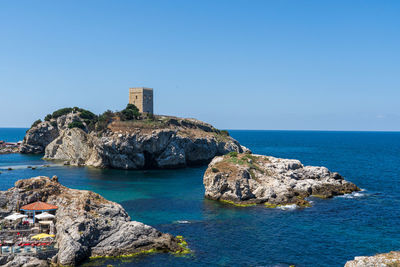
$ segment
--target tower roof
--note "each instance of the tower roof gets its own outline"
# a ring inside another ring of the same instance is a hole
[[[149,90],[153,91],[153,88],[143,87],[132,87],[134,88],[130,88],[129,87],[130,91],[133,91],[138,90],[136,91],[145,90]]]

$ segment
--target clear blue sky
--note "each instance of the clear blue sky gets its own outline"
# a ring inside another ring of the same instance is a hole
[[[155,113],[199,118],[220,128],[235,129],[373,130],[400,130],[400,1],[246,1],[220,0],[204,1],[89,1],[0,1],[0,127],[29,127],[32,122],[61,107],[78,106],[100,113],[106,109],[119,110],[127,104],[129,87],[146,86],[155,88]]]

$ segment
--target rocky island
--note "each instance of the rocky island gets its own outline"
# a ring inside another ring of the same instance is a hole
[[[58,207],[55,225],[56,230],[55,245],[57,252],[49,259],[38,258],[32,255],[22,255],[12,254],[0,257],[0,265],[11,266],[49,266],[49,264],[74,266],[91,257],[134,255],[145,252],[154,251],[180,253],[187,253],[188,249],[185,241],[169,234],[164,234],[152,227],[136,221],[132,221],[125,210],[118,204],[107,200],[95,193],[90,191],[70,189],[60,184],[57,177],[50,178],[41,176],[15,182],[15,187],[0,193],[0,216],[3,218],[18,210],[23,205],[37,201],[47,202]]]
[[[345,265],[345,267],[387,267],[395,267],[400,266],[400,252],[398,251],[393,251],[391,252],[382,254],[378,254],[374,256],[365,256],[355,257],[353,261],[348,261]]]
[[[324,198],[329,198],[338,195],[348,194],[360,190],[357,186],[352,183],[347,181],[339,174],[335,172],[330,172],[327,168],[323,167],[303,166],[299,160],[274,158],[269,156],[255,155],[244,153],[240,154],[235,152],[232,152],[226,155],[214,158],[205,172],[203,180],[205,188],[205,197],[209,199],[217,200],[241,206],[260,204],[264,204],[268,207],[276,207],[282,205],[295,205],[304,207],[311,205],[305,197],[314,196]]]
[[[134,105],[128,104],[127,108],[119,112],[106,111],[102,115],[98,116],[89,111],[78,108],[64,108],[46,116],[45,121],[37,120],[28,131],[21,146],[21,153],[45,153],[44,158],[51,160],[60,160],[72,165],[84,165],[105,168],[134,169],[169,168],[184,167],[190,165],[208,163],[213,157],[234,151],[240,153],[246,150],[236,140],[229,136],[228,131],[221,131],[206,123],[193,119],[187,119],[169,116],[163,116],[144,113],[140,113]]]
[[[0,155],[3,154],[19,153],[20,149],[20,144],[23,142],[8,142],[1,140],[0,141]]]

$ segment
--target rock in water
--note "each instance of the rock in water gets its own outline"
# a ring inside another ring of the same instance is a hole
[[[393,252],[383,254],[379,254],[374,256],[365,256],[355,257],[353,261],[348,261],[345,265],[345,267],[384,267],[386,266],[391,267],[400,266],[400,252],[398,251],[391,251]]]
[[[46,146],[58,136],[58,127],[51,125],[49,121],[45,121],[32,128],[28,130],[25,136],[22,144],[20,150],[21,153],[30,154],[39,154],[44,152]]]
[[[85,165],[104,168],[135,169],[168,168],[175,168],[198,164],[209,163],[213,157],[235,151],[240,153],[244,151],[241,145],[224,131],[219,131],[209,124],[193,119],[186,119],[164,116],[155,116],[153,121],[142,120],[124,121],[116,120],[108,124],[106,128],[101,130],[89,129],[84,119],[80,119],[80,113],[73,112],[39,124],[28,131],[24,139],[21,149],[22,153],[45,153],[45,159],[67,161],[72,165]],[[79,122],[83,128],[69,128],[70,122]]]
[[[178,252],[183,251],[178,239],[169,234],[165,234],[152,227],[136,221],[132,221],[121,205],[107,200],[95,193],[90,191],[70,189],[60,184],[57,178],[50,179],[47,177],[41,176],[15,182],[15,186],[8,191],[0,191],[0,216],[4,218],[9,215],[23,205],[38,201],[42,201],[59,207],[56,213],[56,242],[58,249],[57,255],[53,257],[53,262],[62,265],[75,265],[92,256],[115,256],[128,255],[152,249],[167,252]],[[17,257],[13,259],[7,259],[15,263],[27,261],[23,258]]]
[[[288,205],[295,204],[299,206],[308,206],[309,202],[305,198],[312,195],[324,198],[345,194],[360,190],[356,185],[344,180],[342,176],[337,173],[333,173],[324,167],[303,166],[300,161],[296,160],[275,158],[267,156],[246,154],[230,153],[228,155],[215,157],[209,165],[204,175],[205,197],[211,199],[224,201],[242,205],[263,203],[270,207],[275,207],[279,205]]]

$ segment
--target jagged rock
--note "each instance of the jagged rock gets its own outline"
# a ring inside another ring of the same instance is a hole
[[[104,168],[137,169],[162,168],[174,168],[203,163],[207,163],[215,156],[225,154],[232,151],[243,152],[243,148],[239,143],[224,132],[219,131],[209,124],[193,119],[185,119],[173,117],[159,116],[149,124],[144,121],[113,121],[105,131],[88,131],[85,121],[80,119],[79,112],[64,115],[50,122],[44,122],[29,130],[23,142],[21,152],[26,153],[38,153],[45,152],[45,158],[51,160],[61,160],[67,162],[71,165],[85,165]],[[84,125],[84,129],[76,128],[69,129],[67,125],[73,121],[80,121]],[[54,124],[56,128],[49,128]]]
[[[10,214],[20,206],[37,201],[43,201],[59,207],[56,213],[56,245],[58,252],[54,259],[55,263],[63,265],[76,265],[91,256],[114,256],[127,255],[151,249],[167,252],[176,252],[181,250],[178,239],[168,234],[164,234],[152,227],[136,221],[132,221],[124,209],[118,204],[107,200],[95,193],[90,191],[70,189],[60,184],[55,177],[51,178],[41,176],[17,181],[14,188],[0,192],[0,216],[4,217]],[[14,259],[16,266],[27,266],[23,259]]]
[[[310,205],[305,198],[312,195],[324,198],[328,198],[337,195],[345,194],[360,190],[357,186],[345,180],[337,173],[333,173],[324,167],[303,166],[299,160],[283,159],[259,155],[229,153],[231,154],[214,158],[208,167],[204,175],[205,197],[210,199],[227,201],[239,204],[254,204],[265,203],[270,206],[295,204],[301,206]]]
[[[36,126],[28,130],[25,136],[22,144],[20,150],[21,153],[30,153],[28,154],[34,153],[36,154],[44,152],[46,146],[58,136],[58,127],[53,125],[48,121],[40,123]]]
[[[400,266],[400,252],[398,251],[391,251],[393,252],[382,254],[378,254],[374,256],[363,256],[355,257],[353,261],[348,261],[345,265],[345,267],[382,267],[389,266],[391,267]]]
[[[34,257],[28,256],[17,256],[11,255],[9,256],[2,256],[0,262],[1,266],[8,267],[46,267],[50,266],[48,262],[46,260],[42,260]]]
[[[7,154],[18,153],[20,152],[20,148],[19,146],[15,146],[11,147],[0,146],[0,155],[3,154]]]
[[[21,145],[20,152],[27,154],[37,154],[44,153],[46,146],[59,136],[62,131],[68,129],[68,126],[71,122],[76,121],[82,122],[84,126],[84,131],[87,131],[86,125],[83,120],[79,117],[79,113],[75,112],[71,112],[71,113],[61,116],[56,119],[52,119],[49,121],[44,121],[33,127],[28,130]]]

